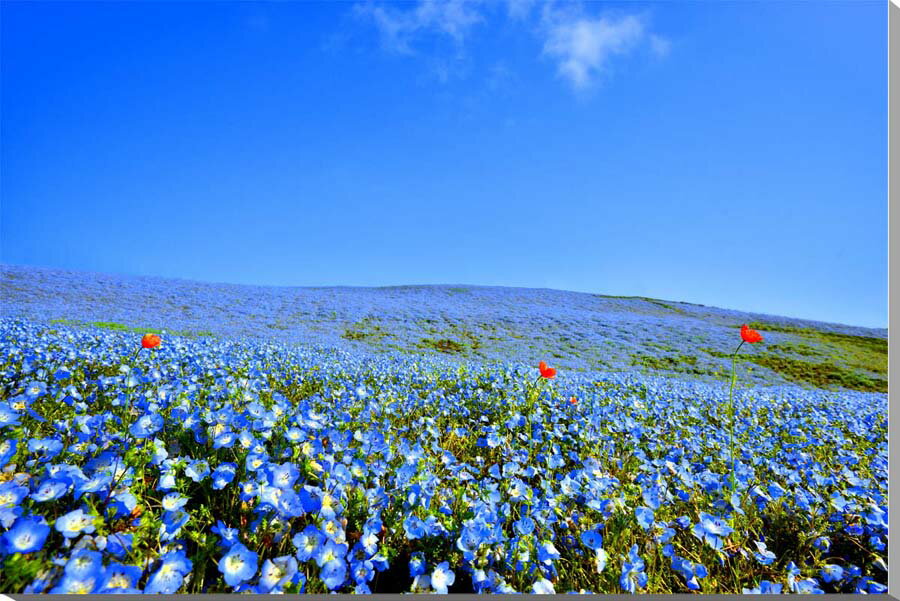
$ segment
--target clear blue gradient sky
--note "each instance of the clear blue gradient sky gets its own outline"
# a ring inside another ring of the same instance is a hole
[[[887,326],[887,2],[721,3],[452,3],[435,5],[363,3],[2,3],[2,172],[0,182],[0,259],[8,263],[238,283],[286,285],[361,285],[456,283],[553,288],[621,295],[640,295],[874,327]]]

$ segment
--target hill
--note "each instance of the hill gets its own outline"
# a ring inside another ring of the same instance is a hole
[[[170,334],[258,339],[329,346],[368,353],[417,352],[482,362],[507,361],[532,364],[541,359],[566,370],[648,372],[707,380],[726,378],[741,323],[747,323],[763,332],[765,343],[742,349],[742,381],[885,392],[887,388],[887,331],[717,308],[676,301],[536,289],[449,285],[366,288],[346,287],[270,287],[205,283],[175,279],[113,275],[7,265],[0,268],[0,315],[41,321],[130,330],[163,330]]]

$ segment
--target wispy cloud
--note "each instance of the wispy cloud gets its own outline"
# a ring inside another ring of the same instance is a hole
[[[582,90],[592,84],[598,75],[604,72],[612,56],[627,54],[649,38],[643,20],[637,16],[631,15],[617,17],[591,17],[570,11],[558,11],[548,6],[543,12],[544,54],[556,60],[558,73],[577,90]],[[658,36],[652,36],[661,49],[665,41]]]
[[[379,29],[384,46],[390,50],[402,53],[412,52],[412,44],[415,39],[430,34],[437,34],[449,37],[457,44],[462,44],[466,35],[473,26],[483,21],[480,3],[469,0],[420,0],[413,9],[402,9],[375,4],[371,2],[356,4],[355,9],[358,15],[371,18]]]
[[[552,0],[541,4],[533,0],[506,0],[505,10],[493,11],[496,7],[504,5],[477,0],[420,0],[415,4],[387,5],[367,0],[354,6],[355,14],[374,22],[381,35],[383,46],[392,52],[413,54],[417,43],[424,43],[428,36],[440,36],[453,41],[458,59],[463,56],[464,43],[476,25],[486,21],[490,13],[520,24],[537,35],[542,47],[541,53],[554,61],[559,75],[577,91],[584,91],[609,70],[612,58],[625,56],[641,46],[647,47],[655,56],[664,57],[670,52],[670,41],[650,31],[644,16],[635,14],[593,16],[586,10],[595,5],[576,3],[559,3]],[[454,61],[439,60],[438,65],[451,65]],[[445,81],[450,77],[445,73],[438,81]]]

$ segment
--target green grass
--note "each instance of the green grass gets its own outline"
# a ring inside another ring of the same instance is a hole
[[[215,336],[213,332],[206,330],[173,330],[166,328],[143,327],[131,326],[114,322],[97,321],[95,322],[85,322],[76,320],[64,319],[53,319],[48,322],[54,324],[85,327],[95,327],[114,331],[140,333],[159,333],[164,330],[170,335],[188,337],[192,338],[199,337],[208,337]]]

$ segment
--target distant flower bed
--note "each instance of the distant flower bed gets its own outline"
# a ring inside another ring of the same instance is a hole
[[[0,592],[426,592],[818,592],[881,593],[887,580],[887,395],[781,387],[741,388],[738,375],[715,385],[619,374],[570,373],[558,365],[483,364],[397,354],[372,356],[330,349],[129,332],[2,319],[0,334]],[[735,341],[760,342],[763,337],[745,329]]]

